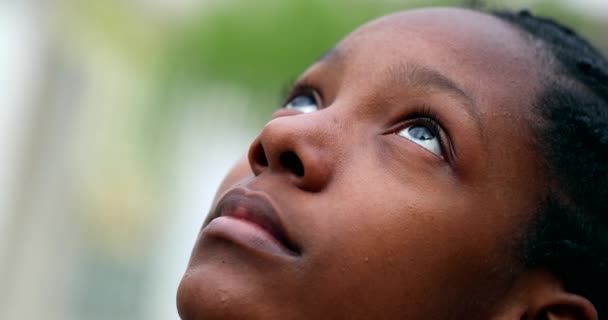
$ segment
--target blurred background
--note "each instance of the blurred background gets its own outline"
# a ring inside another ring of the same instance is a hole
[[[307,0],[298,1],[204,0],[56,0],[52,1],[0,0],[0,195],[0,319],[148,319],[179,319],[175,310],[175,292],[199,228],[223,173],[240,157],[272,111],[278,107],[281,92],[315,59],[353,28],[374,17],[396,10],[429,5],[460,4],[464,1],[351,0],[335,1]],[[538,1],[508,1],[508,8],[526,7],[568,23],[593,41],[608,53],[608,0]]]

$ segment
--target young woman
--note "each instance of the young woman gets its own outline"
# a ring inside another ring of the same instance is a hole
[[[360,27],[304,72],[283,105],[251,144],[247,156],[228,173],[205,222],[178,292],[178,309],[183,320],[202,319],[597,319],[608,316],[606,304],[608,230],[608,66],[605,59],[571,30],[528,13],[486,13],[469,10],[440,8],[409,11],[386,16]]]

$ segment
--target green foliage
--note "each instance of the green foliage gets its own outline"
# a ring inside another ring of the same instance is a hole
[[[270,2],[264,7],[258,3],[241,1],[237,4],[220,8],[188,27],[176,45],[175,60],[175,70],[186,75],[193,80],[237,83],[246,88],[261,90],[267,94],[272,94],[286,81],[292,80],[317,58],[332,47],[336,42],[359,25],[372,18],[391,11],[408,8],[417,5],[414,1],[404,4],[363,1],[346,3],[316,0],[300,1]],[[443,4],[450,1],[437,1]]]

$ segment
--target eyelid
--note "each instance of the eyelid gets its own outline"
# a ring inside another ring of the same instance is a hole
[[[290,101],[299,95],[303,95],[307,94],[313,96],[315,100],[318,104],[320,108],[323,108],[323,97],[321,91],[311,84],[304,82],[300,82],[295,84],[289,93],[286,97],[282,102],[280,108],[284,108]]]
[[[442,159],[451,164],[454,159],[454,154],[452,144],[449,136],[443,127],[435,117],[434,112],[430,110],[430,108],[425,107],[419,111],[419,112],[409,116],[406,120],[400,122],[395,128],[390,130],[391,133],[398,134],[400,131],[417,124],[423,124],[429,127],[438,139],[441,147],[442,155]]]

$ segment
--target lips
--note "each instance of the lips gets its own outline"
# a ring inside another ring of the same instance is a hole
[[[265,195],[239,188],[227,193],[221,198],[203,231],[205,234],[230,240],[242,246],[267,253],[283,255],[297,256],[301,253],[299,247],[291,240],[282,224],[276,209]]]

